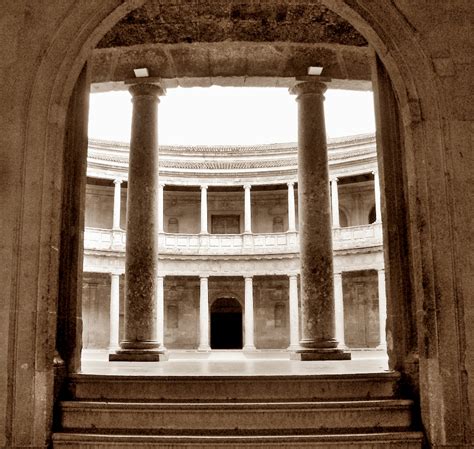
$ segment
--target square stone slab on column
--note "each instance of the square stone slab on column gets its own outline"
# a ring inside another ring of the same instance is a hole
[[[338,349],[325,351],[320,349],[314,350],[303,349],[295,351],[290,354],[290,360],[311,361],[347,360],[351,360],[351,353]]]
[[[122,351],[109,354],[109,361],[140,362],[153,362],[168,361],[168,354],[161,352],[149,352]]]

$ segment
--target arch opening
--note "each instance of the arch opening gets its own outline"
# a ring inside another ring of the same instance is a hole
[[[67,147],[63,145],[66,127],[57,125],[57,121],[46,115],[36,112],[46,104],[56,106],[49,110],[57,112],[57,105],[64,109],[68,103],[74,83],[99,36],[103,34],[129,10],[137,7],[140,1],[125,1],[119,8],[113,8],[105,3],[100,10],[90,14],[87,29],[80,29],[72,10],[68,24],[58,29],[58,37],[52,41],[50,53],[57,58],[50,57],[40,68],[30,102],[28,142],[32,148],[31,142],[44,142],[43,148],[36,144],[37,152],[43,151],[45,161],[54,161],[56,157],[51,149],[63,147],[63,154],[67,153]],[[437,89],[432,89],[433,78],[431,65],[419,63],[416,71],[411,69],[409,62],[415,60],[415,55],[427,62],[418,45],[413,45],[413,55],[404,54],[409,42],[417,43],[403,25],[396,34],[393,29],[400,24],[400,13],[394,12],[395,6],[373,5],[373,12],[342,2],[323,0],[324,4],[357,26],[380,56],[387,80],[393,82],[393,88],[398,100],[400,109],[404,107],[404,113],[397,125],[418,124],[421,103],[425,117],[438,117],[444,99],[434,98]],[[407,342],[399,340],[399,331],[394,330],[391,339],[393,346],[390,351],[398,358],[391,366],[403,373],[405,368],[410,369],[410,350],[419,344],[414,333]],[[416,129],[404,126],[405,135],[400,136],[400,143],[404,145],[403,156],[414,156],[415,162],[425,154],[420,150],[421,157],[416,155],[415,149],[429,147],[428,132],[419,133]],[[410,181],[415,179],[417,174],[416,168],[410,170],[388,151],[380,158],[398,167],[399,172]],[[415,244],[413,260],[401,253],[399,266],[408,266],[407,270],[415,272],[417,259],[425,257]],[[68,271],[61,265],[58,270],[53,263],[44,271],[52,279]],[[397,179],[387,176],[385,188],[390,193],[397,193]],[[395,265],[391,271],[391,284],[396,285],[398,280],[404,278]],[[81,231],[72,227],[60,239],[68,242],[73,234]],[[47,234],[53,243],[47,247],[57,251],[54,242],[59,238],[54,231]],[[414,239],[403,226],[400,233],[410,244]],[[413,288],[412,302],[421,301],[420,289]],[[74,364],[69,363],[72,358],[77,357],[77,347],[74,355],[62,354],[71,370]],[[388,286],[388,302],[394,304],[399,298],[390,297],[395,287]],[[407,310],[400,323],[410,320],[414,314]],[[401,51],[389,51],[404,39]],[[407,182],[398,187],[398,192],[407,193]],[[387,207],[396,203],[397,198],[388,198]],[[66,286],[64,293],[74,293],[73,286]],[[407,286],[404,297],[410,298],[412,291]],[[422,206],[426,206],[426,197],[421,197]],[[415,275],[414,282],[421,285],[420,279]],[[53,183],[41,182],[49,189]],[[74,193],[79,192],[81,187],[74,186]],[[397,209],[403,209],[405,205],[402,201]],[[416,192],[418,188],[414,182],[412,189]],[[403,358],[409,359],[405,367]],[[40,193],[46,196],[45,187]],[[61,295],[53,295],[57,301]],[[432,269],[427,275],[433,277]],[[53,71],[58,75],[52,78]],[[397,348],[401,354],[396,356]],[[55,61],[55,67],[49,61]],[[73,309],[74,304],[67,309]],[[380,8],[386,9],[381,13]]]

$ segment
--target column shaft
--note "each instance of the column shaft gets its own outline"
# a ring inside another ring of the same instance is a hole
[[[157,289],[158,267],[158,212],[159,208],[158,195],[159,186],[158,171],[158,144],[157,127],[159,95],[164,93],[160,87],[150,84],[137,84],[128,88],[132,95],[133,108],[129,163],[127,206],[127,232],[125,266],[126,285],[125,304],[125,320],[124,339],[120,344],[121,349],[115,354],[110,354],[110,360],[145,361],[158,361],[164,358],[157,336]]]
[[[115,230],[119,230],[120,228],[121,208],[121,188],[122,180],[120,179],[115,179],[114,182],[114,194],[113,217],[113,229]]]
[[[208,217],[207,198],[207,194],[208,186],[201,186],[201,234],[207,234],[208,232]]]
[[[120,309],[120,275],[112,272],[111,277],[110,303],[109,318],[110,322],[109,345],[109,350],[115,351],[119,346],[119,331]]]
[[[297,275],[289,275],[289,306],[290,328],[290,345],[288,349],[297,349],[299,346],[299,305],[298,294]]]
[[[327,153],[323,102],[326,86],[319,82],[305,82],[295,86],[292,91],[297,94],[298,110],[298,197],[299,201],[300,273],[302,327],[301,332],[300,348],[291,356],[296,359],[307,360],[349,359],[350,355],[337,348],[338,343],[335,337],[335,311],[334,306],[332,234]]]
[[[334,273],[334,285],[335,307],[335,319],[336,327],[335,332],[336,338],[339,343],[339,347],[343,348],[345,347],[344,322],[344,311],[343,294],[342,273]]]
[[[255,350],[254,339],[254,316],[253,293],[253,281],[252,277],[245,277],[245,318],[244,341],[244,350]]]
[[[331,180],[331,199],[332,221],[332,225],[337,228],[340,227],[339,209],[338,186],[338,178],[335,178]]]
[[[164,185],[163,183],[159,183],[158,188],[158,230],[159,234],[164,232]]]
[[[378,171],[374,171],[373,173],[374,177],[374,183],[375,199],[376,221],[378,223],[382,222],[381,209],[381,203],[380,186],[380,182],[379,178]]]
[[[289,181],[288,186],[288,232],[296,232],[295,206],[294,191],[294,183]]]
[[[244,201],[244,232],[247,233],[251,233],[252,231],[252,227],[251,204],[251,185],[247,184],[243,186],[245,190]]]
[[[380,342],[378,346],[379,349],[386,349],[387,345],[386,338],[386,327],[387,309],[386,300],[385,277],[385,269],[378,269],[378,287],[379,309],[379,316]]]
[[[200,311],[199,309],[200,317],[200,334],[199,351],[206,351],[210,350],[209,341],[209,312],[208,289],[208,277],[202,276],[200,279]]]
[[[163,350],[165,348],[164,343],[164,276],[158,276],[157,281],[157,313],[156,317],[157,323],[157,339],[160,344],[160,346]]]

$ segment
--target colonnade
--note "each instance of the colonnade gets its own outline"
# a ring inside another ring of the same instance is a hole
[[[200,187],[201,196],[200,201],[201,208],[200,211],[200,234],[209,234],[208,223],[208,185],[203,183]],[[252,229],[251,184],[243,184],[244,194],[244,233],[248,234],[253,232]],[[113,228],[113,230],[120,230],[121,193],[121,186],[124,181],[120,178],[114,180]],[[288,232],[296,232],[296,214],[294,194],[294,186],[295,182],[288,182]],[[158,233],[164,232],[164,191],[165,183],[159,181],[158,194]]]
[[[293,323],[291,357],[300,360],[323,360],[350,359],[350,354],[341,349],[336,338],[331,213],[330,209],[329,176],[323,103],[326,86],[321,81],[299,82],[290,91],[297,96],[298,110],[298,182],[300,257],[300,332],[294,329],[296,323],[295,300],[290,298],[290,323]],[[125,295],[124,339],[120,343],[120,348],[110,354],[110,360],[157,361],[166,359],[163,343],[163,311],[160,275],[158,271],[158,233],[163,227],[163,186],[159,183],[157,125],[159,96],[165,92],[157,85],[144,80],[131,86],[129,90],[132,95],[133,107],[127,202],[127,235],[125,263],[126,290]],[[244,349],[254,349],[253,300],[252,277],[245,277],[245,308]],[[209,346],[208,323],[207,277],[203,276],[201,280],[200,313],[200,348],[206,351]],[[245,210],[244,233],[251,233],[251,185],[244,184]],[[201,186],[201,232],[207,233],[207,186]],[[294,227],[294,202],[290,198],[293,186],[288,185],[290,222]],[[290,295],[295,293],[294,282],[291,278]],[[111,310],[117,311],[115,303]],[[299,343],[294,341],[298,335]]]
[[[256,349],[255,340],[253,285],[253,276],[244,275],[244,314],[245,318],[243,331],[244,337],[243,351],[252,351]],[[210,351],[209,331],[210,327],[209,314],[209,275],[200,275],[199,324],[199,338],[198,351]],[[120,296],[119,291],[119,282],[120,274],[115,272],[111,275],[110,308],[110,337],[109,350],[116,351],[119,347]],[[289,302],[290,344],[289,349],[297,348],[299,343],[299,327],[298,296],[297,275],[292,273],[289,277]],[[160,343],[160,349],[164,351],[164,284],[165,276],[157,276],[157,311],[156,315],[157,339]]]
[[[289,337],[290,342],[288,350],[296,350],[299,346],[299,324],[300,320],[299,311],[298,274],[288,274]],[[199,351],[210,351],[209,334],[210,323],[209,310],[209,275],[200,275],[199,318]],[[111,272],[110,277],[110,327],[109,350],[116,351],[119,347],[120,295],[119,285],[121,272]],[[251,351],[256,349],[254,334],[253,276],[245,275],[244,304],[245,321],[244,326],[244,350]],[[336,324],[335,335],[341,349],[346,349],[344,326],[344,309],[342,272],[334,272],[335,319]],[[385,272],[383,268],[377,270],[378,283],[380,340],[377,349],[386,349],[385,323],[386,319]],[[158,276],[157,283],[157,312],[156,316],[157,324],[158,341],[164,346],[164,284],[165,276]]]
[[[340,228],[339,205],[339,177],[334,177],[330,179],[331,191],[331,206],[332,228]],[[208,234],[208,184],[199,185],[201,194],[200,201],[200,234]],[[288,225],[287,232],[296,232],[295,181],[287,182],[288,201]],[[121,192],[122,178],[117,178],[113,180],[114,186],[113,221],[113,230],[120,230]],[[253,233],[252,227],[251,184],[244,184],[244,233]],[[159,181],[158,204],[158,233],[164,233],[164,193],[165,183]],[[376,222],[381,223],[381,214],[380,191],[379,180],[377,171],[372,171],[374,179]]]

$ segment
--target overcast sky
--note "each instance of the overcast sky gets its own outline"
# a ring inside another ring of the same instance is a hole
[[[166,96],[161,98],[159,109],[159,143],[164,144],[204,145],[297,142],[297,113],[295,97],[289,94],[287,88],[232,88],[212,87],[210,88],[182,88],[168,89]],[[375,132],[373,105],[373,97],[371,92],[328,90],[325,95],[326,128],[328,137],[337,137],[355,134]],[[91,94],[89,129],[89,138],[129,142],[132,107],[129,92],[110,92]]]

